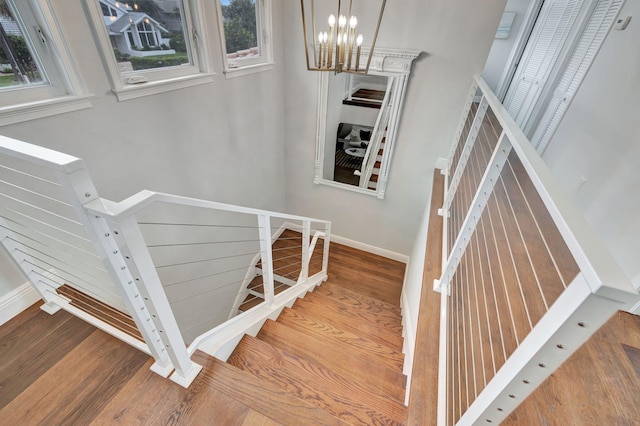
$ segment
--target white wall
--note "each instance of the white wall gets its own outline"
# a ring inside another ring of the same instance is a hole
[[[88,87],[94,93],[93,108],[13,125],[0,128],[1,134],[62,151],[84,158],[101,196],[118,201],[142,189],[149,189],[280,211],[285,210],[285,191],[283,81],[281,46],[282,32],[282,3],[273,1],[274,13],[273,22],[276,66],[273,70],[227,80],[224,76],[218,31],[213,27],[209,32],[211,52],[216,73],[213,83],[122,102],[118,102],[112,93],[85,14],[82,0],[52,0],[53,4],[61,19],[62,29],[70,44],[73,56]],[[23,283],[16,279],[15,268],[0,257],[0,295]],[[217,23],[213,2],[205,2],[206,22]]]
[[[410,0],[388,3],[381,25],[378,46],[421,50],[427,52],[414,62],[414,71],[408,86],[385,200],[313,183],[317,89],[317,76],[311,72],[299,72],[305,67],[301,27],[299,5],[295,0],[284,0],[284,20],[287,34],[297,35],[284,39],[286,92],[285,99],[286,130],[287,198],[288,211],[333,220],[332,233],[406,255],[411,252],[426,201],[430,194],[433,166],[437,157],[446,155],[454,133],[473,74],[481,73],[506,0],[493,0],[475,3],[461,0]]]
[[[27,279],[18,268],[15,267],[4,247],[0,247],[0,298],[12,290],[25,283]]]
[[[634,16],[626,31],[611,31],[558,129],[543,156],[546,162],[582,211],[630,279],[635,279],[635,286],[640,289],[640,198],[638,190],[640,186],[640,104],[638,100],[640,89],[640,3],[627,1],[619,16]],[[577,193],[576,189],[583,176],[587,181]]]
[[[528,8],[532,0],[508,0],[505,8],[505,12],[514,12],[516,13],[508,38],[504,39],[494,39],[492,46],[483,71],[482,76],[487,83],[491,88],[495,92],[502,75],[504,68],[514,46],[515,41],[521,31]]]

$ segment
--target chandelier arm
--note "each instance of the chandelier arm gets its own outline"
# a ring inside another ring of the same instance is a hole
[[[382,2],[379,16],[374,35],[373,40],[367,61],[367,64],[365,69],[363,74],[367,74],[368,72],[371,61],[375,47],[379,30],[379,29],[384,11],[386,4],[386,0],[382,0]]]
[[[307,37],[307,32],[305,15],[304,0],[300,0],[302,15],[303,32],[303,36],[305,51],[305,55],[307,67],[308,70],[311,70],[309,61]],[[315,50],[314,52],[314,58],[315,56]]]

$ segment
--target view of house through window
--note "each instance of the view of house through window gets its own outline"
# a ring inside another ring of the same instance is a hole
[[[256,4],[256,0],[220,0],[223,22],[227,59],[239,59],[255,57],[261,55],[260,48],[258,23],[260,22],[259,9]]]
[[[181,0],[143,0],[133,1],[95,0],[99,3],[112,47],[121,72],[136,71],[157,68],[174,67],[192,63],[186,43],[183,15],[183,4]]]
[[[9,4],[6,0],[0,0],[0,90],[4,90],[24,86],[42,84],[47,82],[34,50],[24,32],[20,27],[15,19]]]

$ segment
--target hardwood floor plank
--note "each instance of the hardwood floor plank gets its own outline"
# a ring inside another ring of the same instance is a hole
[[[327,281],[320,286],[315,288],[314,293],[323,294],[331,297],[336,300],[353,308],[371,310],[381,315],[388,313],[387,317],[392,318],[396,318],[401,317],[401,312],[399,306],[384,302],[378,299],[372,298],[348,289],[338,284]]]
[[[244,426],[278,426],[282,424],[261,414],[254,410],[250,410],[244,420],[242,424]]]
[[[315,363],[320,364],[343,375],[351,377],[371,389],[382,393],[401,403],[404,399],[404,393],[406,378],[400,371],[376,363],[375,359],[369,356],[358,353],[354,354],[322,338],[315,338],[291,328],[283,324],[268,320],[256,337],[274,346],[296,355],[306,358]],[[375,370],[370,369],[372,365],[376,365]]]
[[[404,406],[369,394],[361,387],[331,371],[310,363],[304,359],[288,356],[264,342],[250,336],[245,336],[229,359],[228,362],[260,378],[284,389],[301,399],[317,406],[350,423],[357,424],[398,425],[404,422]],[[371,407],[362,401],[370,401]]]
[[[204,367],[199,377],[210,386],[239,401],[243,401],[253,409],[267,417],[278,420],[281,424],[294,426],[305,425],[344,425],[343,421],[291,395],[282,389],[259,379],[233,366],[201,353],[197,352],[193,359]]]
[[[285,307],[277,321],[285,324],[292,328],[311,335],[324,336],[334,342],[349,346],[351,350],[367,354],[372,354],[381,363],[391,368],[396,368],[402,371],[403,355],[387,347],[368,340],[358,335],[345,331],[339,329],[325,322],[316,319],[308,318],[296,311]]]
[[[298,299],[291,308],[303,313],[308,318],[316,318],[337,328],[355,334],[362,334],[364,338],[373,342],[386,346],[398,352],[402,352],[402,329],[395,332],[390,332],[375,322],[371,322],[361,319],[354,315],[349,315],[331,308],[334,304],[330,303],[319,304],[309,300],[305,297],[304,299]]]
[[[5,419],[10,419],[13,424],[78,424],[89,423],[95,415],[120,389],[128,380],[148,359],[147,355],[126,346],[114,338],[90,326],[77,318],[73,318],[69,323],[78,323],[90,327],[92,332],[71,350],[65,352],[66,356],[53,366],[28,388],[15,398],[0,411],[0,416]],[[109,367],[105,369],[105,361]]]
[[[149,360],[132,376],[128,382],[96,415],[91,424],[96,425],[110,425],[114,424],[125,425],[135,425],[148,424],[148,419],[154,415],[155,411],[159,409],[172,407],[175,402],[184,400],[187,390],[176,384],[165,379],[149,370],[153,360]]]
[[[17,316],[11,319],[0,326],[0,343],[8,335],[15,332],[17,328],[26,326],[27,327],[32,327],[36,326],[35,324],[31,325],[30,323],[42,310],[38,308],[44,303],[40,300],[29,307]]]
[[[0,367],[0,407],[4,407],[31,385],[79,345],[93,332],[95,328],[63,311],[59,311],[53,317],[43,312],[44,321],[51,320],[52,325],[59,325],[48,332],[37,342],[37,346],[21,345],[22,351],[18,354],[14,354],[12,359],[5,363],[4,359]],[[28,339],[25,335],[22,339],[28,343]]]
[[[25,311],[24,316],[20,316],[2,326],[2,330],[5,331],[0,339],[0,373],[2,370],[2,366],[6,366],[10,364],[24,352],[30,352],[39,345],[40,341],[48,336],[72,317],[69,313],[61,311],[52,316],[38,308],[42,303],[36,303]]]
[[[523,402],[502,424],[507,425],[531,424],[533,418],[537,424],[559,425],[575,424],[584,425],[637,425],[640,418],[640,407],[637,402],[640,391],[640,379],[628,357],[624,345],[640,350],[640,340],[637,336],[640,329],[640,317],[620,312],[609,320],[592,338],[583,345],[552,375]],[[629,334],[630,328],[635,331]]]
[[[380,327],[394,334],[401,335],[402,331],[402,316],[379,309],[370,305],[365,305],[357,301],[356,304],[347,304],[345,299],[337,300],[317,291],[306,294],[304,300],[319,304],[329,305],[330,300],[332,305],[326,308],[344,316],[354,316],[364,321],[375,323]]]

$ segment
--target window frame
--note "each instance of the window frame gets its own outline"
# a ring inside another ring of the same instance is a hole
[[[14,20],[18,25],[32,54],[39,67],[39,71],[46,77],[47,83],[24,86],[18,86],[0,91],[0,126],[12,124],[92,107],[90,99],[94,96],[88,92],[73,61],[70,50],[63,36],[58,19],[50,0],[9,0],[8,5],[11,9]]]
[[[256,21],[259,44],[261,55],[256,58],[252,58],[229,60],[227,56],[226,41],[221,3],[220,0],[214,0],[216,3],[216,7],[218,18],[218,26],[220,37],[221,51],[224,69],[225,78],[231,78],[268,70],[274,67],[273,55],[272,18],[272,4],[271,0],[255,0],[259,11]]]
[[[212,82],[215,74],[212,70],[206,43],[207,38],[202,1],[198,0],[181,0],[183,4],[184,35],[190,54],[192,64],[178,67],[159,68],[134,71],[121,72],[115,57],[99,1],[95,0],[85,0],[89,14],[92,28],[97,40],[96,46],[103,59],[112,88],[119,101],[123,101],[206,83]]]

